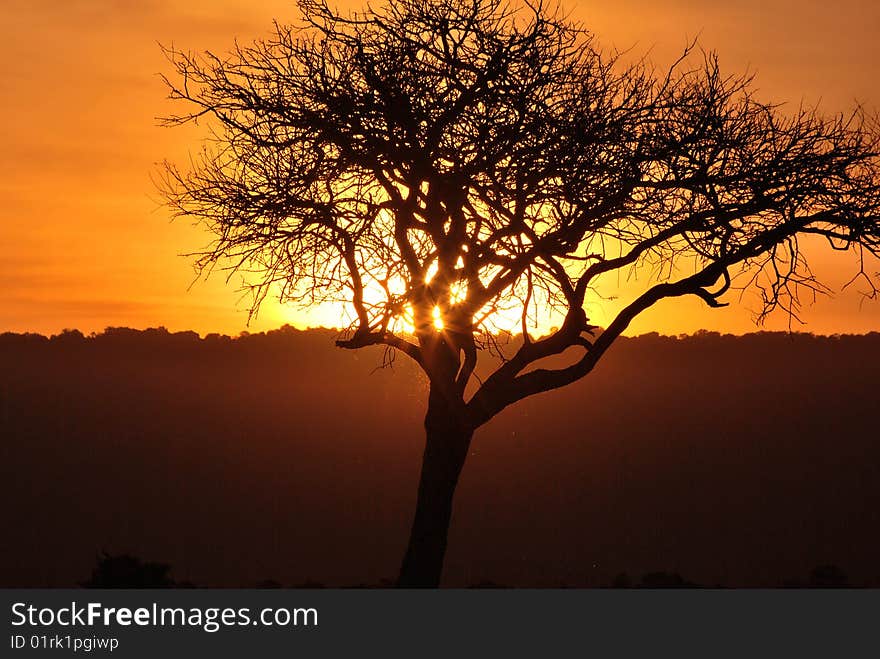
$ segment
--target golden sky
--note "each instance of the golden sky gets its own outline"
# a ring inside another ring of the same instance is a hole
[[[178,254],[200,248],[208,236],[182,222],[171,223],[149,179],[163,158],[181,159],[197,144],[192,130],[158,128],[155,118],[173,111],[157,73],[169,70],[156,42],[197,50],[224,50],[236,38],[243,42],[266,34],[274,17],[283,22],[295,14],[290,0],[3,0],[0,16],[0,117],[4,138],[0,158],[0,243],[5,251],[0,263],[0,331],[56,332],[69,326],[88,332],[119,325],[236,333],[246,328],[247,315],[234,281],[228,285],[218,276],[190,287],[194,274],[189,261]],[[728,72],[756,71],[760,95],[769,100],[817,103],[828,113],[849,108],[855,101],[880,108],[880,4],[872,0],[807,1],[783,0],[615,0],[563,0],[563,5],[595,31],[604,45],[647,52],[661,65],[696,35],[705,47],[717,49]],[[631,326],[630,332],[688,333],[702,328],[739,333],[755,329],[748,308],[757,306],[747,298],[725,310],[705,310],[696,299],[663,302]],[[826,333],[880,331],[880,303],[861,303],[856,291],[821,300],[804,313],[807,331]],[[270,302],[248,329],[255,332],[288,322],[300,326],[325,322],[328,316],[308,316]],[[820,253],[813,260],[817,271],[837,291],[852,273],[853,257]],[[614,310],[613,303],[588,307],[592,321],[602,325]],[[788,320],[780,315],[766,327],[784,329]],[[339,3],[360,7],[360,0]]]

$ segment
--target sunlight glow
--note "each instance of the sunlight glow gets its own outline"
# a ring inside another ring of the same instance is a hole
[[[438,305],[433,308],[433,319],[434,325],[437,330],[443,330],[444,324],[441,315],[441,311]]]

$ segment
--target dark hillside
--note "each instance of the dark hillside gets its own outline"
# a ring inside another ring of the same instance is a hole
[[[421,452],[425,383],[400,356],[393,370],[376,370],[382,354],[335,350],[332,332],[283,330],[238,338],[115,329],[92,338],[69,332],[53,338],[8,334],[0,336],[0,470],[4,531],[0,551],[0,586],[66,586],[86,579],[100,550],[171,564],[176,578],[204,585],[252,585],[270,578],[285,585],[314,581],[331,585],[373,583],[396,574],[411,516]],[[590,378],[567,389],[534,398],[504,412],[477,436],[458,493],[445,575],[450,586],[484,582],[530,586],[610,584],[618,573],[676,572],[699,584],[772,585],[804,577],[817,565],[837,565],[857,584],[880,584],[880,446],[877,429],[877,379],[880,372],[880,335],[829,337],[759,333],[742,337],[703,334],[681,339],[652,336],[620,340]]]

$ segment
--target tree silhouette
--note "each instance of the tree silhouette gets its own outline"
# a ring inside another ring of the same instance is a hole
[[[205,273],[217,266],[244,275],[256,310],[268,294],[296,304],[342,303],[353,321],[338,347],[386,346],[386,360],[400,351],[419,364],[429,379],[425,449],[412,532],[398,580],[403,587],[439,584],[454,491],[475,430],[508,406],[533,394],[561,387],[586,376],[635,317],[663,298],[694,295],[716,308],[736,280],[761,292],[764,315],[781,306],[795,316],[800,295],[823,288],[810,271],[799,241],[804,236],[822,236],[834,249],[854,251],[859,275],[877,293],[864,263],[880,248],[880,133],[876,118],[861,110],[828,119],[804,107],[789,115],[753,97],[750,77],[722,76],[715,55],[690,48],[665,72],[600,51],[589,31],[543,3],[516,8],[498,0],[402,0],[343,16],[320,0],[299,0],[301,22],[293,27],[276,24],[273,37],[221,56],[165,50],[176,73],[166,80],[171,98],[185,102],[186,110],[165,120],[170,125],[208,120],[213,134],[186,170],[167,163],[160,187],[176,215],[193,217],[215,235],[196,263]],[[601,332],[584,313],[585,298],[601,279],[641,267],[653,272],[641,290]],[[552,333],[534,337],[536,321],[559,318]],[[522,338],[503,346],[500,330],[518,331]],[[477,377],[477,362],[493,364],[486,377]]]

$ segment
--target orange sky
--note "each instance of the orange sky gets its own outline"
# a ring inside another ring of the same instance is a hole
[[[151,326],[235,333],[245,329],[246,313],[235,287],[217,277],[188,289],[194,275],[189,262],[177,254],[198,249],[208,237],[182,222],[170,223],[149,179],[162,158],[180,159],[196,144],[193,131],[158,128],[154,117],[171,112],[156,72],[168,70],[156,41],[192,49],[222,50],[236,38],[242,41],[265,34],[273,18],[283,21],[294,13],[288,0],[4,0],[0,25],[0,119],[5,130],[0,158],[0,242],[6,254],[0,261],[0,330],[52,333],[71,326],[89,333],[111,325]],[[652,59],[663,64],[696,34],[704,45],[718,50],[727,71],[757,70],[760,95],[773,100],[820,102],[827,112],[845,109],[855,101],[880,108],[880,39],[880,4],[869,0],[839,0],[833,3],[786,0],[665,0],[562,1],[575,17],[584,19],[606,45],[652,52]],[[630,331],[690,332],[702,328],[740,333],[754,329],[748,309],[736,304],[725,310],[707,310],[696,299],[664,302],[635,323]],[[807,331],[826,333],[880,330],[880,303],[861,304],[855,291],[820,301],[805,313]],[[300,326],[319,323],[328,316],[310,316],[268,303],[250,330],[268,329],[287,322]],[[813,260],[819,273],[837,290],[852,271],[852,257],[823,254]],[[601,325],[615,307],[592,304],[587,311]],[[784,329],[788,321],[780,315],[766,327]]]

